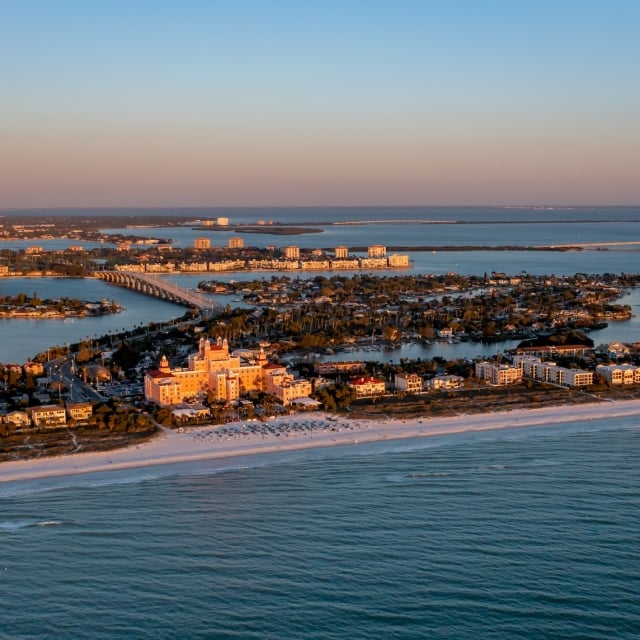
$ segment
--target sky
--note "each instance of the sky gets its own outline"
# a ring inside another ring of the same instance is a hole
[[[0,208],[238,206],[640,205],[640,2],[631,0],[0,0]]]

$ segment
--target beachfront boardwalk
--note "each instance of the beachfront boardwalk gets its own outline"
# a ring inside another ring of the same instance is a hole
[[[158,275],[143,272],[123,271],[96,271],[95,276],[117,286],[125,287],[143,294],[160,298],[174,303],[198,308],[204,314],[211,315],[222,309],[222,305],[216,302],[210,297],[191,289],[185,288]]]

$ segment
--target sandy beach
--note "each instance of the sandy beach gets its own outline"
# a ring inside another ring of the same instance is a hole
[[[66,456],[0,463],[0,482],[6,482],[105,471],[138,468],[191,461],[281,452],[308,448],[350,445],[386,440],[426,437],[440,435],[547,425],[584,420],[598,420],[629,416],[640,416],[640,399],[592,404],[549,407],[538,409],[525,409],[500,413],[466,414],[443,418],[371,420],[353,419],[317,412],[277,418],[263,422],[242,422],[182,429],[175,431],[165,429],[153,440],[133,447],[106,452],[70,454]]]

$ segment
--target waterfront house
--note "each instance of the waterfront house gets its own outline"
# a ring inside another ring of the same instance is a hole
[[[386,385],[384,380],[369,376],[362,376],[351,380],[348,384],[356,399],[382,396],[386,391]]]
[[[15,428],[20,428],[29,427],[31,423],[28,413],[23,411],[15,410],[8,413],[3,417],[3,421],[7,424],[11,425]]]
[[[394,385],[396,389],[411,394],[420,393],[423,389],[423,380],[421,376],[413,373],[395,373]]]
[[[54,428],[58,426],[62,426],[66,424],[66,412],[64,406],[49,404],[30,408],[31,418],[34,426],[39,427],[43,427]]]
[[[75,403],[67,403],[66,406],[67,413],[70,418],[77,422],[86,422],[93,414],[93,407],[91,403],[87,402],[77,402]]]

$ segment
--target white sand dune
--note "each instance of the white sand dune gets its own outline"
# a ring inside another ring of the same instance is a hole
[[[265,423],[235,423],[222,426],[216,425],[186,429],[180,432],[165,430],[156,438],[143,444],[108,452],[71,454],[64,456],[0,463],[0,482],[41,478],[103,471],[127,469],[199,460],[270,453],[301,449],[450,434],[554,424],[574,421],[607,419],[626,416],[640,416],[640,400],[622,401],[560,406],[537,409],[524,409],[498,413],[459,415],[455,417],[377,420],[354,420],[317,412],[270,420]]]

